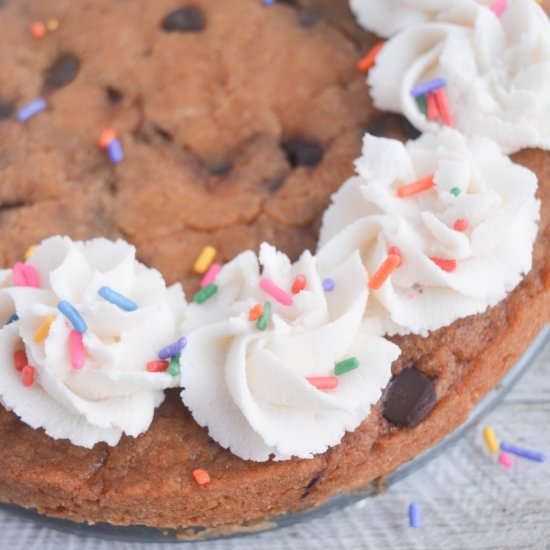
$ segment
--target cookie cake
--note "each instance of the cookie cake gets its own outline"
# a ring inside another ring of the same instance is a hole
[[[181,530],[196,527],[238,531],[280,515],[319,506],[335,494],[360,490],[439,442],[465,421],[475,404],[495,386],[550,319],[550,264],[546,250],[550,234],[550,22],[535,0],[418,2],[361,0],[337,0],[258,1],[6,0],[0,3],[0,246],[4,270],[0,271],[0,500],[69,520]]]

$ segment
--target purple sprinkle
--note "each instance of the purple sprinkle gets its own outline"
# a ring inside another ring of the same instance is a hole
[[[275,4],[276,0],[263,0],[264,5],[271,5]]]
[[[114,138],[109,144],[107,148],[107,152],[112,163],[117,164],[123,160],[124,156],[120,140],[118,138]]]
[[[501,441],[500,446],[501,450],[515,455],[526,459],[538,462],[545,462],[547,456],[543,453],[526,449],[510,444]]]
[[[38,98],[23,106],[17,113],[17,119],[21,122],[25,122],[34,116],[42,111],[46,108],[46,102],[43,98]]]
[[[327,278],[323,280],[322,285],[323,288],[326,292],[330,292],[334,290],[335,285],[334,280],[330,278]]]
[[[418,84],[411,89],[411,95],[415,97],[427,94],[436,90],[440,88],[444,88],[446,85],[446,81],[441,78],[436,78],[431,80],[424,82]]]
[[[414,528],[418,528],[421,526],[422,518],[421,508],[419,503],[414,502],[409,505],[409,521],[410,527]]]
[[[187,344],[187,340],[185,337],[181,337],[174,343],[160,350],[158,354],[158,358],[162,360],[168,359],[173,357],[180,353],[185,348]]]

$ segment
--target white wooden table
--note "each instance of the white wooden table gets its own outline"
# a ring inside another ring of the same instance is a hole
[[[381,497],[367,499],[356,505],[322,518],[287,529],[226,541],[186,544],[185,550],[247,550],[380,549],[462,550],[467,549],[550,549],[550,460],[542,464],[519,459],[511,470],[506,470],[488,455],[482,439],[480,427],[472,430],[455,446],[422,469],[391,488]],[[502,439],[542,451],[550,455],[550,345],[547,345],[540,358],[507,398],[486,420]],[[48,550],[52,549],[87,550],[167,549],[175,545],[146,545],[108,542],[68,535],[40,527],[0,510],[0,549]],[[419,501],[423,510],[423,525],[419,530],[408,527],[407,508],[411,501]]]

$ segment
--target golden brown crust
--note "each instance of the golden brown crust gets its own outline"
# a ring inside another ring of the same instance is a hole
[[[1,249],[6,263],[13,263],[29,244],[53,232],[79,237],[123,235],[137,244],[144,259],[172,279],[196,285],[188,269],[197,251],[205,244],[217,245],[224,260],[266,238],[296,256],[302,249],[314,246],[317,222],[332,192],[352,171],[351,161],[358,153],[362,129],[382,115],[373,112],[361,76],[356,75],[354,66],[360,52],[373,40],[351,25],[349,15],[333,20],[339,31],[322,22],[306,30],[298,24],[292,7],[278,6],[269,21],[247,0],[217,3],[216,29],[236,52],[259,47],[246,32],[238,39],[221,23],[234,17],[251,27],[260,26],[265,43],[273,50],[268,69],[253,56],[250,60],[260,91],[243,97],[242,80],[232,93],[230,73],[238,73],[243,61],[211,59],[191,40],[188,46],[200,69],[177,78],[175,42],[159,34],[156,24],[144,29],[130,19],[157,21],[176,3],[166,0],[145,3],[147,14],[126,12],[124,28],[115,22],[127,3],[81,1],[82,9],[91,10],[101,31],[95,49],[84,40],[89,19],[64,10],[69,0],[38,3],[20,0],[16,11],[9,0],[0,24],[1,35],[0,64],[6,64],[12,77],[1,96],[34,98],[41,86],[39,76],[59,50],[69,46],[84,58],[83,72],[74,83],[50,96],[53,110],[24,127],[13,121],[0,121],[0,141],[9,145],[0,152],[0,178],[11,183],[0,188],[0,202],[17,205],[0,212]],[[535,171],[541,180],[542,223],[535,249],[533,270],[507,299],[484,314],[463,319],[424,338],[409,336],[396,339],[404,353],[394,367],[396,372],[410,360],[427,375],[436,377],[437,404],[432,414],[415,429],[397,429],[381,416],[380,404],[356,431],[346,435],[340,445],[311,460],[259,463],[243,461],[217,445],[192,419],[174,389],[156,413],[151,429],[137,439],[125,437],[114,449],[99,443],[90,451],[50,437],[21,423],[15,415],[0,408],[0,500],[34,508],[51,515],[82,521],[148,525],[165,528],[240,524],[320,504],[336,493],[361,488],[434,444],[464,421],[472,407],[499,381],[550,318],[550,265],[546,251],[550,241],[550,154],[529,149],[514,158]],[[187,77],[202,91],[211,85],[218,87],[214,124],[184,124],[167,115],[179,101],[175,89]],[[290,168],[279,142],[298,135],[321,143],[326,150],[324,162],[316,168]],[[94,146],[99,129],[114,122],[122,135],[127,160],[114,170]],[[38,45],[20,36],[27,20],[49,16],[57,9],[63,14],[60,34]],[[145,62],[125,72],[100,45],[116,34],[115,48]],[[122,106],[104,106],[104,88],[112,85],[123,92]],[[213,481],[198,487],[191,474],[196,467],[207,469]],[[292,68],[271,62],[291,44]],[[230,172],[213,176],[204,166],[230,161]],[[254,109],[256,127],[242,121],[245,108]],[[253,105],[256,98],[266,102],[265,88],[271,89],[271,106]],[[320,0],[314,4],[334,10],[337,3]],[[168,73],[170,77],[161,91],[156,81]],[[17,45],[17,57],[4,46],[10,41]],[[269,179],[284,174],[282,185]]]

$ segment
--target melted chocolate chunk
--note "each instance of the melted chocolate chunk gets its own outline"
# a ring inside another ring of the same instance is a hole
[[[13,102],[2,100],[0,97],[0,119],[6,119],[11,117],[15,111],[15,103]]]
[[[287,156],[290,163],[293,167],[300,166],[305,166],[312,167],[318,165],[322,160],[324,156],[324,151],[320,146],[299,140],[294,139],[283,143],[283,148]]]
[[[209,174],[215,176],[223,176],[228,174],[232,169],[232,165],[227,162],[222,162],[215,164],[207,165],[206,168]]]
[[[434,381],[414,367],[412,361],[398,374],[391,379],[384,393],[383,402],[383,416],[390,422],[401,427],[415,427],[430,414],[436,402]]]
[[[106,91],[108,102],[114,105],[120,103],[124,97],[122,92],[110,86],[106,88]]]
[[[190,6],[185,6],[173,11],[166,15],[162,22],[162,28],[168,32],[202,32],[206,26],[206,20],[202,11],[196,7]]]
[[[44,88],[48,91],[63,87],[71,83],[76,77],[80,69],[81,65],[79,58],[72,54],[66,54],[59,57],[47,71],[45,77]]]
[[[285,181],[286,177],[286,176],[282,174],[275,177],[264,182],[265,188],[266,188],[268,192],[273,193],[275,192],[282,187]]]
[[[397,139],[404,141],[410,139],[417,139],[421,134],[404,116],[397,114],[386,113],[369,122],[366,128],[368,133],[378,137],[385,137]]]
[[[303,27],[307,28],[311,28],[315,26],[319,22],[322,17],[322,13],[318,9],[311,7],[304,7],[299,11],[298,18],[298,23]]]
[[[302,494],[302,498],[306,498],[309,494],[318,484],[321,481],[322,473],[321,471],[320,473],[314,476],[305,488]]]

